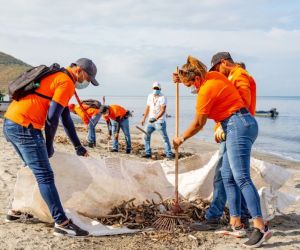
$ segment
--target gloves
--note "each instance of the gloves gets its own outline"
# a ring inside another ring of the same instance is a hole
[[[219,126],[215,132],[214,134],[216,142],[218,142],[218,143],[222,141],[225,141],[226,139],[225,133],[224,132],[221,126]]]
[[[87,151],[82,145],[78,145],[80,146],[75,147],[76,153],[78,156],[85,156],[87,152]]]
[[[157,119],[155,118],[150,118],[149,121],[149,123],[153,123],[157,121]]]

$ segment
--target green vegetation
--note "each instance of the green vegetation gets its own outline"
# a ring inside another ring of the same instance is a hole
[[[14,79],[19,75],[31,67],[31,66],[25,63],[20,60],[13,57],[4,53],[0,52],[0,97],[5,93],[7,93],[7,87],[9,82]]]

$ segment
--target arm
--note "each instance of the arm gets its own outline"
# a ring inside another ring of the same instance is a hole
[[[192,122],[189,126],[183,133],[181,137],[176,137],[173,141],[174,148],[177,149],[184,141],[198,133],[204,126],[206,124],[207,118],[208,116],[204,114],[196,114],[193,121]]]
[[[82,146],[77,134],[76,131],[73,121],[70,115],[69,109],[66,107],[61,114],[61,120],[65,131],[72,143],[75,148],[77,155],[83,156],[87,156],[88,154],[86,149]]]
[[[142,126],[144,126],[145,121],[149,113],[150,107],[151,106],[147,105],[142,119],[141,122]]]
[[[56,102],[52,100],[49,107],[45,125],[45,130],[46,144],[48,155],[49,158],[53,156],[54,152],[53,143],[54,138],[57,128],[59,122],[59,118],[61,115],[64,109],[64,107]]]
[[[154,118],[157,120],[163,116],[166,110],[166,105],[161,105],[161,110],[157,116]]]

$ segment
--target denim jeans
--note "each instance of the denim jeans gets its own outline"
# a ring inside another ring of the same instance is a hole
[[[244,114],[237,112],[222,122],[222,127],[226,135],[225,149],[221,171],[229,206],[230,215],[240,217],[241,215],[241,193],[242,193],[246,201],[247,206],[253,219],[258,217],[262,217],[262,215],[259,196],[256,188],[251,180],[250,171],[250,159],[252,146],[258,134],[258,126],[255,118],[248,113]]]
[[[151,155],[152,153],[150,144],[151,138],[151,134],[156,130],[162,135],[164,143],[164,148],[166,156],[169,157],[173,156],[169,139],[166,129],[166,123],[165,121],[161,123],[156,122],[154,123],[148,123],[146,129],[147,135],[144,136],[145,150],[145,154],[147,155]]]
[[[11,120],[5,119],[3,129],[4,134],[7,140],[12,143],[17,152],[26,165],[31,169],[37,181],[41,195],[46,203],[55,222],[59,224],[67,220],[67,218],[64,212],[54,181],[54,175],[49,162],[48,155],[44,138],[42,132],[38,129],[34,129],[31,125],[27,128],[15,123]]]
[[[223,157],[223,155],[225,151],[225,142],[221,142],[220,144],[219,153],[219,157],[215,172],[214,179],[213,188],[214,186],[213,193],[213,198],[210,206],[205,215],[205,218],[209,220],[211,219],[215,219],[220,218],[223,214],[227,199],[223,181],[221,174],[221,169]],[[242,194],[241,201],[241,218],[244,219],[248,219],[251,217],[247,208],[246,202]]]
[[[128,118],[125,118],[121,120],[119,124],[120,128],[123,132],[125,137],[126,143],[126,150],[129,151],[131,150],[131,139],[129,126],[129,122]],[[117,132],[118,127],[118,123],[116,121],[112,120],[111,119],[112,131],[112,136],[113,140],[112,143],[112,149],[117,150],[119,149],[119,145],[118,141],[115,137],[115,135],[118,131]]]
[[[89,143],[96,143],[96,137],[95,128],[97,124],[101,117],[101,113],[99,112],[98,114],[92,117],[88,125],[88,133],[87,138]]]

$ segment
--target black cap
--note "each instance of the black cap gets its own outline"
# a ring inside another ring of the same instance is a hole
[[[233,62],[232,58],[229,52],[219,52],[214,55],[213,56],[211,60],[211,67],[209,71],[215,70],[214,69],[214,67],[221,62],[222,59],[227,60],[229,60]]]
[[[100,113],[102,114],[106,112],[109,108],[109,106],[107,105],[102,105],[99,110]]]
[[[73,64],[75,64],[83,69],[88,75],[91,80],[91,82],[94,86],[98,86],[99,84],[97,80],[95,79],[97,72],[97,68],[95,64],[94,64],[92,60],[85,58],[80,58]]]

